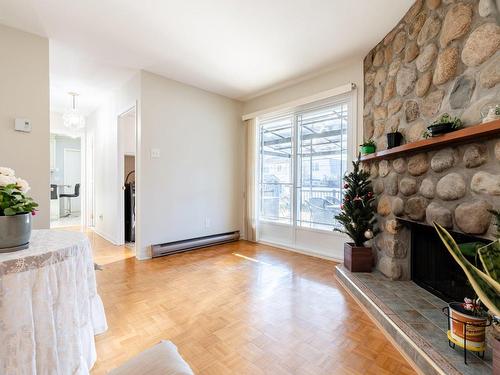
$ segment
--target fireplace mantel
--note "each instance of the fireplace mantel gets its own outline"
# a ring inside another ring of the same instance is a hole
[[[361,161],[373,161],[385,159],[391,159],[396,158],[402,155],[408,155],[414,153],[435,149],[468,142],[475,141],[482,138],[489,137],[495,134],[500,134],[500,120],[497,120],[483,124],[480,124],[452,132],[436,137],[421,140],[371,154],[365,155],[361,157]]]

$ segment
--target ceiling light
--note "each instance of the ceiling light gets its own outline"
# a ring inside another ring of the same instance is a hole
[[[72,92],[67,93],[72,97],[72,108],[67,110],[66,111],[63,116],[63,120],[64,126],[70,129],[75,130],[82,130],[85,126],[85,119],[83,115],[76,109],[76,97],[79,94]]]

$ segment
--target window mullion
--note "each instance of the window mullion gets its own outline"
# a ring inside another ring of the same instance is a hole
[[[298,175],[298,148],[299,144],[298,131],[298,117],[294,112],[292,116],[292,153],[293,176],[292,183],[292,200],[293,204],[292,211],[292,225],[294,229],[294,237],[295,235],[295,229],[297,226],[297,218],[298,212],[297,197]],[[295,243],[295,237],[294,240]]]

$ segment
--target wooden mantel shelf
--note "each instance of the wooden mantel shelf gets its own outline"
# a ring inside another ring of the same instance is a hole
[[[390,159],[398,157],[405,154],[415,153],[453,145],[473,141],[492,136],[496,134],[500,134],[500,120],[496,120],[494,121],[469,127],[442,135],[406,144],[386,150],[379,151],[375,153],[362,156],[360,160],[363,161],[372,161],[384,159]]]

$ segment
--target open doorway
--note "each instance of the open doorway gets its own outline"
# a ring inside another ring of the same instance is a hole
[[[119,143],[118,152],[120,185],[122,190],[119,195],[121,211],[120,220],[122,239],[124,244],[129,247],[135,249],[136,207],[136,186],[135,182],[136,162],[136,105],[118,116],[118,135]]]
[[[50,140],[50,189],[51,193],[50,200],[50,224],[51,228],[75,226],[80,226],[82,222],[82,218],[83,206],[81,197],[82,179],[82,140],[80,136],[71,136],[55,133],[51,133]]]

